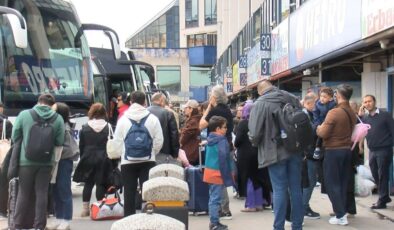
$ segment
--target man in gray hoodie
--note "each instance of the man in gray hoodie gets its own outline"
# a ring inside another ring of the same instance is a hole
[[[302,157],[301,153],[289,153],[280,142],[280,132],[277,119],[274,118],[287,102],[295,105],[299,104],[298,99],[293,95],[285,91],[280,90],[275,87],[268,81],[264,81],[258,84],[258,92],[260,96],[255,103],[250,115],[249,124],[249,137],[253,145],[258,146],[258,160],[259,168],[269,167],[268,168],[273,189],[273,198],[275,219],[274,222],[274,229],[284,229],[285,218],[286,214],[289,191],[290,189],[292,213],[291,219],[292,221],[292,229],[302,229],[303,215],[301,179]]]

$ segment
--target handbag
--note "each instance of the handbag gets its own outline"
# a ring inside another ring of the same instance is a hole
[[[0,143],[0,164],[1,166],[7,154],[11,147],[11,145],[10,140],[6,139],[6,127],[7,119],[3,119],[3,123],[2,132]]]
[[[90,209],[90,216],[92,220],[111,220],[120,219],[124,217],[124,206],[119,194],[116,190],[114,197],[110,198],[109,199],[108,193],[114,188],[109,188],[108,191],[103,199],[99,201],[92,203]]]
[[[351,140],[353,143],[351,150],[353,150],[358,142],[359,142],[368,134],[368,130],[372,127],[368,124],[363,123],[361,119],[357,116],[356,116],[358,119],[360,123],[356,124],[353,129],[352,132]],[[348,112],[344,109],[343,109],[346,113],[351,123],[351,118]]]
[[[114,139],[114,133],[111,125],[108,123],[109,132],[108,133],[108,138],[106,146],[106,150],[108,158],[111,159],[118,159],[121,157],[122,151],[123,147],[124,148],[123,144],[124,146],[123,140],[118,139]]]

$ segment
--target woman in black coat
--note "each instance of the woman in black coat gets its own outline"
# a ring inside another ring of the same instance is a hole
[[[238,175],[240,181],[244,181],[248,184],[242,185],[246,187],[246,194],[245,209],[240,211],[247,212],[252,212],[262,210],[263,206],[263,193],[262,189],[265,189],[264,193],[268,195],[266,200],[270,200],[270,192],[268,174],[268,169],[258,169],[258,151],[257,147],[253,147],[249,139],[248,134],[249,131],[248,126],[249,115],[253,105],[251,101],[248,101],[243,108],[242,115],[242,119],[239,123],[237,128],[235,141],[234,144],[237,150],[238,170],[239,168]],[[264,177],[268,181],[264,181]],[[269,186],[264,186],[267,184]]]
[[[80,147],[80,160],[74,174],[73,179],[76,182],[84,182],[83,195],[82,194],[83,206],[81,217],[89,216],[89,204],[93,187],[96,186],[96,199],[100,200],[104,198],[107,188],[106,181],[110,173],[108,164],[112,164],[107,156],[106,149],[106,145],[108,138],[109,128],[109,124],[107,121],[107,114],[104,106],[100,103],[94,103],[91,107],[88,113],[89,120],[87,124],[83,125],[80,134],[79,149]]]

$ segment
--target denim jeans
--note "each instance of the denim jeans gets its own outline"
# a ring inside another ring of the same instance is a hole
[[[212,224],[216,224],[219,223],[219,212],[220,210],[222,197],[223,189],[225,189],[225,185],[211,184],[209,186],[209,209],[210,221]]]
[[[304,212],[302,204],[301,172],[302,168],[302,159],[301,155],[297,154],[293,154],[290,158],[283,160],[272,165],[268,166],[270,177],[273,189],[273,203],[275,220],[274,221],[274,230],[283,230],[284,228],[287,205],[288,195],[290,192],[290,196],[292,211],[291,215],[292,225],[292,229],[295,230],[302,229],[302,227]]]
[[[71,185],[71,176],[73,168],[73,161],[70,159],[63,159],[59,161],[58,170],[56,179],[56,183],[53,187],[53,194],[55,210],[55,215],[57,219],[61,219],[70,220],[72,219],[73,209],[73,205]]]
[[[352,154],[350,149],[326,149],[325,156],[323,162],[324,181],[325,183],[327,193],[332,204],[333,210],[337,218],[342,218],[346,213],[347,195],[347,191],[348,181],[352,170],[351,163],[351,154]]]
[[[316,166],[316,162],[308,159],[307,162],[307,168],[309,184],[309,187],[305,188],[303,188],[303,201],[304,211],[311,208],[310,207],[309,202],[311,198],[311,196],[315,186],[316,186],[317,178]]]

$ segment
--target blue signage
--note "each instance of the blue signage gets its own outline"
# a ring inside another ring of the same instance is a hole
[[[289,61],[290,69],[313,60],[334,51],[349,45],[357,41],[361,40],[361,5],[362,1],[358,0],[313,0],[307,2],[298,10],[293,13],[290,17]]]
[[[260,39],[260,50],[263,51],[271,51],[271,34],[267,33],[268,34],[263,33],[265,34],[261,34]]]
[[[240,86],[247,86],[247,73],[240,73]]]
[[[245,54],[244,56],[240,56],[239,63],[239,68],[247,68],[247,57]]]
[[[261,75],[271,75],[270,67],[271,63],[271,59],[262,58],[261,61]]]

